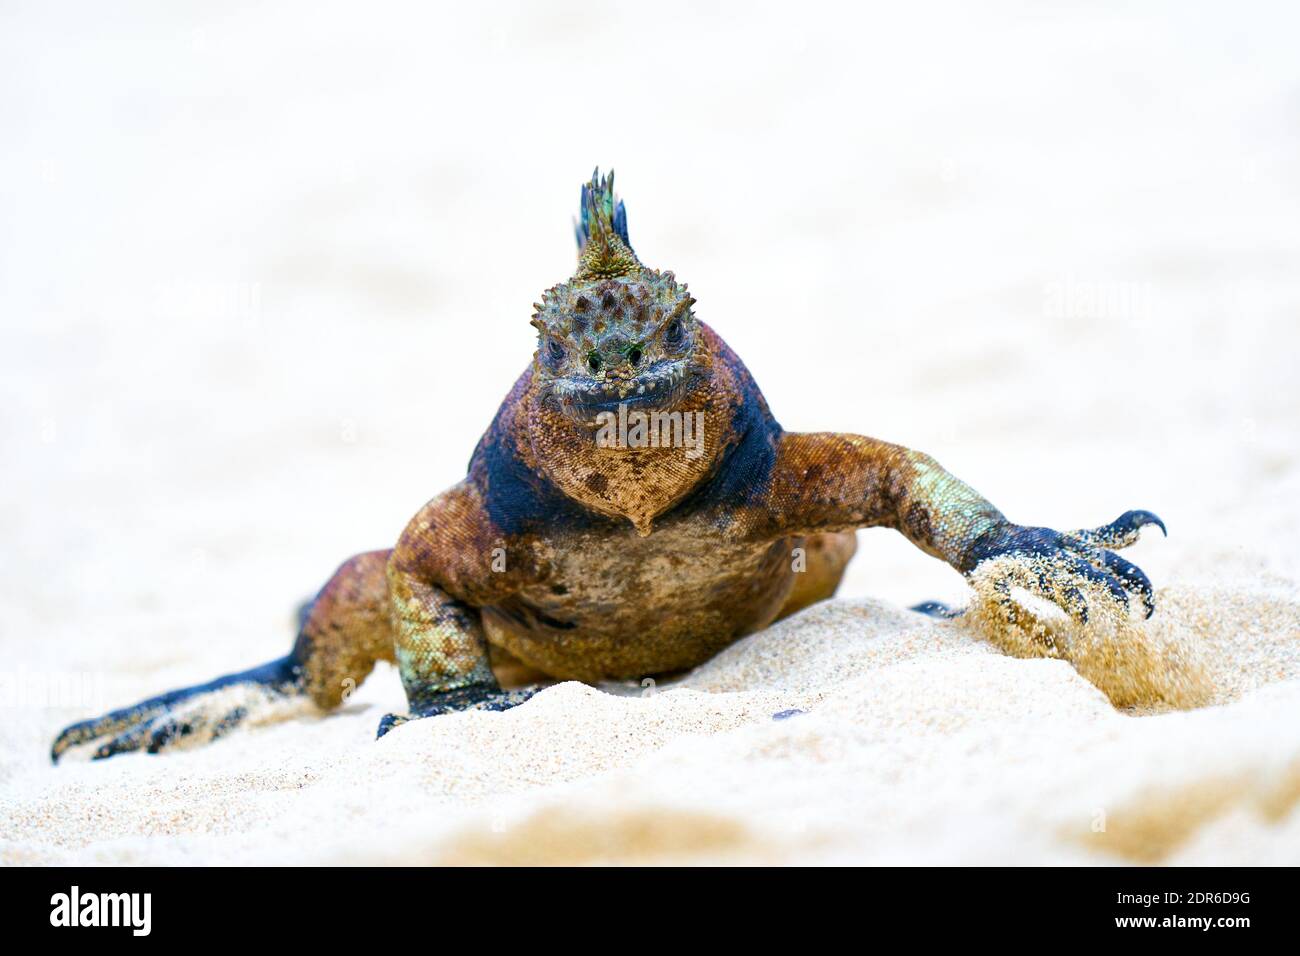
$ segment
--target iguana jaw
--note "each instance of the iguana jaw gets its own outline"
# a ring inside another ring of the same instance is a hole
[[[610,376],[600,379],[561,378],[551,381],[551,392],[559,406],[568,417],[575,420],[587,421],[604,412],[617,412],[621,404],[628,408],[670,410],[678,403],[689,385],[691,363],[686,359],[658,361],[637,375],[624,377]]]

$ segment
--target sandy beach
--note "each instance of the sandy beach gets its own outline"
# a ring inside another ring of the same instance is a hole
[[[0,230],[0,531],[0,862],[8,864],[518,863],[1300,864],[1300,77],[1288,7],[1154,8],[1140,17],[1065,3],[1037,15],[951,4],[802,29],[776,7],[673,9],[672,43],[637,43],[642,7],[515,6],[497,14],[379,7],[359,24],[341,10],[297,3],[210,13],[175,4],[132,18],[87,3],[75,17],[30,5],[0,13],[0,174],[5,184]],[[1056,657],[1036,656],[977,612],[986,595],[888,530],[866,530],[840,595],[737,643],[689,675],[645,685],[556,684],[508,713],[464,713],[410,723],[375,741],[380,716],[405,707],[396,672],[385,664],[334,714],[296,705],[208,747],[50,766],[48,744],[68,722],[285,654],[293,637],[293,611],[349,554],[389,545],[424,501],[459,479],[479,435],[535,347],[529,303],[570,273],[578,186],[596,163],[615,166],[638,253],[689,282],[700,314],[743,356],[786,429],[859,431],[928,451],[1018,521],[1064,529],[1103,524],[1129,508],[1151,508],[1168,523],[1126,552],[1157,584],[1155,617],[1065,638]],[[905,610],[929,598],[977,609],[945,622]]]

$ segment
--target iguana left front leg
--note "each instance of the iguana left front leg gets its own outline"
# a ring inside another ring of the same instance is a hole
[[[1036,592],[1083,621],[1088,617],[1084,587],[1097,584],[1126,610],[1131,590],[1139,596],[1149,617],[1155,607],[1149,578],[1138,567],[1109,551],[1133,543],[1144,524],[1165,525],[1148,511],[1128,511],[1109,526],[1064,534],[1051,529],[1014,524],[981,495],[923,453],[863,436],[827,433],[785,433],[780,436],[775,465],[759,507],[749,513],[749,531],[771,537],[879,526],[898,529],[917,547],[969,576],[984,561],[1006,555],[1047,558],[1052,573],[1038,573],[1030,582]]]

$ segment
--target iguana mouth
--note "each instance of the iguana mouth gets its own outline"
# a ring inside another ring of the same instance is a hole
[[[553,394],[565,411],[578,417],[586,417],[604,412],[616,412],[621,404],[630,408],[669,408],[677,403],[685,390],[688,379],[688,364],[685,359],[659,361],[637,375],[625,378],[612,376],[601,379],[558,379],[553,384]]]

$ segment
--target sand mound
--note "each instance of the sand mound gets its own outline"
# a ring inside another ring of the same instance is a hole
[[[1087,616],[1067,614],[1035,593],[1058,571],[1051,560],[1006,557],[984,563],[971,576],[976,596],[963,621],[1012,656],[1057,658],[1069,661],[1080,674],[1104,692],[1117,708],[1186,709],[1208,702],[1215,693],[1194,630],[1162,614],[1157,620],[1144,620],[1138,610],[1117,603],[1103,587],[1067,582],[1055,584],[1057,590],[1070,585],[1087,604]]]
[[[1137,609],[1120,607],[1098,587],[1082,588],[1090,610],[1086,623],[1028,594],[1011,606],[999,582],[1019,583],[1022,596],[1042,570],[1040,561],[1006,558],[984,564],[973,574],[974,599],[962,622],[1006,653],[1022,658],[1037,657],[1067,660],[1118,707],[1148,714],[1234,700],[1250,687],[1300,674],[1300,611],[1295,602],[1256,591],[1172,589],[1158,596],[1162,613],[1147,621]]]

